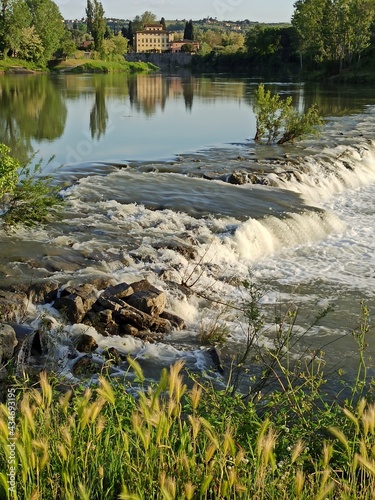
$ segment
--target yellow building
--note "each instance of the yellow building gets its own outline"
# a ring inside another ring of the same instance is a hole
[[[173,41],[173,33],[164,30],[162,25],[158,24],[145,24],[144,29],[140,31],[137,31],[134,35],[134,47],[136,53],[148,53],[146,52],[160,53],[165,52],[170,50],[170,42]]]

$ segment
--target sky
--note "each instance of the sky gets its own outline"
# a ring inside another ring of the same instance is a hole
[[[101,0],[105,13],[105,17],[110,18],[134,19],[135,15],[141,15],[146,11],[151,11],[159,18],[163,17],[168,20],[177,19],[191,19],[196,20],[208,17],[212,17],[221,20],[230,20],[234,21],[247,19],[254,21],[270,23],[279,22],[290,22],[293,11],[294,0]],[[85,10],[88,0],[54,0],[60,9],[61,13],[65,19],[79,19],[85,16]]]

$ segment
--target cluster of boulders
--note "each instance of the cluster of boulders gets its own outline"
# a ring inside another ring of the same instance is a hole
[[[117,335],[121,336],[132,335],[145,341],[152,342],[162,339],[164,334],[185,328],[185,324],[183,319],[165,310],[167,299],[166,294],[155,287],[146,279],[131,284],[123,283],[108,286],[101,290],[91,284],[60,287],[55,281],[41,286],[35,285],[24,291],[0,291],[0,308],[3,314],[0,326],[0,367],[15,356],[24,343],[28,343],[28,352],[43,355],[47,343],[45,337],[48,333],[45,326],[39,330],[26,330],[20,326],[22,315],[26,314],[27,304],[32,297],[33,302],[50,303],[71,324],[82,323],[95,328],[97,332],[105,336]],[[78,374],[92,364],[91,355],[98,347],[94,337],[82,332],[71,339],[71,350],[79,362],[74,371]],[[120,364],[124,358],[115,348],[108,348],[104,355],[115,364]],[[79,356],[83,352],[87,356]]]
[[[171,332],[173,328],[180,329],[185,327],[184,321],[179,317],[166,311],[166,295],[151,284],[145,279],[131,284],[123,283],[108,287],[99,294],[94,286],[86,284],[79,287],[66,287],[54,302],[53,307],[65,314],[70,323],[84,323],[95,327],[98,332],[105,336],[112,335],[131,335],[151,341],[161,339],[163,334]]]

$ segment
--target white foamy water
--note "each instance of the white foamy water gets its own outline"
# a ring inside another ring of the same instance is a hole
[[[305,158],[281,159],[263,174],[264,184],[234,186],[219,178],[210,181],[193,169],[187,156],[178,167],[166,164],[155,166],[112,169],[109,173],[84,177],[66,192],[67,206],[64,222],[54,225],[48,233],[38,232],[32,243],[42,252],[82,259],[80,268],[73,272],[55,270],[55,278],[68,277],[72,283],[88,282],[93,275],[111,277],[117,282],[131,282],[146,278],[168,295],[168,310],[183,317],[187,324],[187,331],[174,333],[160,342],[150,344],[133,338],[105,337],[90,329],[99,346],[99,355],[105,347],[117,347],[121,353],[136,356],[152,373],[182,357],[191,369],[203,371],[212,366],[212,360],[199,344],[199,331],[218,322],[225,325],[230,335],[227,348],[228,355],[242,349],[246,335],[246,326],[238,310],[245,298],[240,283],[251,275],[264,290],[262,303],[270,321],[275,308],[287,308],[290,302],[300,308],[296,330],[297,336],[306,329],[321,308],[332,305],[334,309],[294,345],[294,353],[314,351],[327,344],[327,360],[333,364],[339,357],[350,371],[356,369],[355,346],[350,333],[356,326],[361,299],[374,306],[375,255],[373,242],[375,178],[375,144],[373,138],[373,116],[370,107],[366,113],[345,119],[338,119],[327,125],[319,147],[314,143]],[[61,336],[57,352],[62,373],[70,373],[71,362]],[[260,346],[272,346],[272,329],[270,325],[258,340]],[[12,271],[17,277],[24,272],[24,261],[14,257]],[[84,327],[72,326],[64,329],[66,338]],[[48,269],[48,261],[43,256],[38,267]],[[186,285],[190,293],[185,295],[177,285]],[[370,353],[375,356],[375,347],[370,346]],[[26,236],[19,233],[19,239],[26,241]],[[220,162],[228,162],[222,153]],[[244,161],[242,169],[249,168]]]

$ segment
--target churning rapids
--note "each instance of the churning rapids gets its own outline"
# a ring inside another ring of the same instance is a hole
[[[299,307],[296,334],[301,340],[293,345],[294,354],[310,356],[322,347],[328,365],[336,369],[344,367],[350,375],[357,367],[356,345],[351,334],[356,327],[361,300],[366,300],[371,310],[374,306],[375,257],[373,231],[375,224],[375,106],[366,106],[363,113],[327,120],[322,137],[285,148],[272,149],[249,142],[179,156],[173,161],[157,162],[134,162],[124,165],[97,163],[63,167],[58,175],[71,184],[63,193],[67,203],[62,220],[41,229],[19,230],[14,234],[1,236],[1,270],[3,284],[29,282],[48,276],[72,284],[91,282],[94,277],[108,276],[118,283],[147,279],[168,296],[168,310],[184,318],[188,329],[167,335],[162,342],[150,343],[131,337],[102,337],[94,328],[81,325],[63,325],[60,315],[51,308],[30,306],[25,322],[35,329],[42,316],[53,316],[53,326],[50,336],[48,365],[63,375],[71,376],[66,339],[81,330],[94,336],[99,346],[97,357],[104,348],[114,346],[121,352],[136,356],[149,375],[157,378],[160,368],[182,358],[190,369],[202,373],[209,372],[212,362],[207,348],[200,346],[199,333],[211,325],[225,323],[229,336],[222,353],[224,366],[229,367],[231,356],[243,348],[245,336],[242,319],[226,308],[208,300],[207,296],[239,304],[243,299],[240,282],[250,276],[264,291],[261,302],[270,322],[258,339],[259,345],[272,346],[272,317],[278,308],[287,308],[291,302]],[[316,315],[329,305],[333,309],[315,326],[303,334]],[[190,294],[184,295],[173,283],[189,285]],[[114,375],[127,371],[125,364],[114,371]],[[375,355],[375,345],[370,340],[369,355]],[[214,376],[225,383],[226,373]],[[232,179],[242,179],[243,184],[231,184]]]

